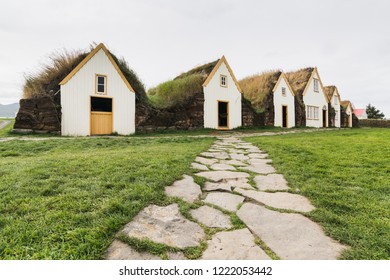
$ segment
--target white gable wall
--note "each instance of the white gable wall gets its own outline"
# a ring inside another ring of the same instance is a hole
[[[130,91],[113,65],[102,48],[66,83],[67,84],[61,85],[62,126],[61,131],[63,135],[68,135],[83,136],[90,135],[90,100],[91,96],[113,97],[113,131],[123,135],[130,134],[135,132],[135,94]],[[95,92],[95,78],[96,74],[107,75],[107,95],[97,95]]]
[[[233,129],[242,125],[241,102],[241,94],[239,91],[224,62],[223,62],[207,85],[204,88],[204,95],[205,99],[204,106],[204,127],[207,128],[218,129],[218,101],[225,101],[229,102],[228,108],[229,112],[229,117],[228,121],[229,129]],[[220,87],[220,75],[224,75],[227,76],[227,87]]]
[[[348,105],[348,107],[346,109],[346,113],[348,116],[348,121],[347,125],[348,127],[352,127],[352,114],[353,112],[350,105]]]
[[[295,105],[293,93],[290,90],[289,86],[288,86],[284,77],[279,78],[281,79],[278,85],[273,94],[274,94],[274,110],[275,114],[274,121],[274,126],[278,127],[282,127],[282,123],[283,119],[282,114],[282,106],[288,106],[287,109],[288,113],[287,120],[288,124],[287,127],[290,128],[295,126]],[[286,94],[284,97],[282,94],[282,88],[286,88]]]
[[[335,117],[335,127],[336,127],[340,128],[341,120],[341,108],[339,95],[337,90],[335,90],[335,92],[333,96],[332,97],[331,101],[331,105],[334,109],[336,112],[337,117]],[[335,102],[335,101],[335,97],[337,97],[337,106]]]
[[[319,82],[318,92],[314,91],[314,85],[313,78],[319,79],[315,72],[315,75],[310,80],[308,83],[308,88],[304,96],[303,95],[303,100],[305,105],[306,115],[306,126],[311,127],[323,127],[323,118],[322,120],[323,113],[322,111],[325,105],[325,107],[328,112],[328,107],[327,98],[326,98],[322,89],[320,81]],[[308,119],[307,105],[308,106],[314,106],[319,108],[319,110],[318,119]],[[326,118],[326,126],[328,126],[328,113],[327,111]]]

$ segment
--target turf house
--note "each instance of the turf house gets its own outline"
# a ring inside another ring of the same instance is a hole
[[[329,102],[329,113],[328,117],[329,121],[329,126],[331,127],[335,127],[340,128],[341,126],[341,110],[340,106],[341,102],[340,95],[336,86],[328,86],[324,87],[324,89],[326,94],[327,94]]]
[[[165,82],[148,91],[148,95],[151,103],[155,108],[159,108],[163,115],[167,110],[180,111],[185,111],[174,117],[177,121],[170,124],[171,127],[175,127],[180,129],[205,128],[224,130],[236,128],[242,126],[242,110],[241,89],[224,55],[221,59],[202,65],[180,75],[170,81]],[[178,123],[179,119],[183,124]]]
[[[306,68],[294,72],[290,72],[286,74],[289,82],[296,96],[296,104],[295,108],[296,114],[296,126],[321,127],[328,127],[328,98],[325,92],[322,82],[318,73],[317,68]]]
[[[89,52],[78,51],[52,54],[51,63],[44,65],[38,74],[28,75],[24,86],[23,97],[20,101],[20,108],[15,121],[14,131],[21,132],[52,132],[64,135],[84,136],[116,133],[121,134],[131,134],[135,132],[135,103],[146,99],[146,94],[143,86],[134,72],[128,66],[126,60],[116,58],[102,43],[91,48]]]
[[[264,124],[268,126],[273,126],[290,128],[295,126],[295,95],[284,73],[278,70],[276,71],[271,71],[245,78],[239,82],[242,89],[244,97],[250,101],[253,108],[260,114],[264,115]]]

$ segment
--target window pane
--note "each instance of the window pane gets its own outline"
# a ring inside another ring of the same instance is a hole
[[[98,76],[98,84],[103,84],[104,86],[105,81],[105,77],[101,76]]]
[[[104,84],[102,85],[98,84],[97,91],[100,92],[105,92],[105,88]]]

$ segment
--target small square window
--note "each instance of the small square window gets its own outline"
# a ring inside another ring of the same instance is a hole
[[[336,94],[334,97],[334,101],[335,105],[338,105],[338,97]]]
[[[106,83],[107,77],[102,75],[96,75],[96,93],[99,94],[106,94]]]
[[[225,87],[227,87],[227,76],[223,75],[221,75],[220,78],[220,86]]]
[[[285,96],[286,96],[286,88],[284,87],[282,87],[282,95]]]
[[[313,79],[314,83],[314,91],[317,92],[319,91],[319,83],[318,79]]]

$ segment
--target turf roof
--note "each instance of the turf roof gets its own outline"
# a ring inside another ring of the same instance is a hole
[[[265,110],[267,97],[271,94],[273,89],[282,73],[279,69],[275,71],[264,72],[260,74],[250,76],[243,79],[239,81],[240,86],[242,90],[244,97],[250,101],[254,109],[259,112]]]
[[[295,94],[300,95],[302,95],[304,91],[315,68],[311,67],[307,67],[309,68],[305,68],[292,72],[290,72],[286,73],[287,78]]]
[[[181,74],[173,79],[160,84],[155,87],[148,90],[147,94],[152,105],[153,105],[159,108],[167,108],[172,107],[185,102],[197,93],[201,93],[203,90],[203,84],[214,68],[217,64],[219,60],[218,60],[196,67],[186,72]]]
[[[25,82],[23,90],[23,98],[32,98],[44,95],[52,95],[59,91],[60,87],[60,82],[71,73],[73,69],[77,67],[93,50],[95,47],[91,45],[90,50],[86,52],[84,51],[65,51],[53,53],[49,58],[50,59],[48,63],[42,65],[40,71],[35,74],[29,74],[25,75]],[[146,100],[146,92],[144,86],[134,71],[129,67],[127,62],[122,58],[119,59],[110,52],[111,55],[126,79],[136,92],[137,99],[142,100]]]
[[[336,89],[336,87],[332,85],[330,86],[328,86],[324,87],[325,94],[327,95],[329,100],[331,99]]]

